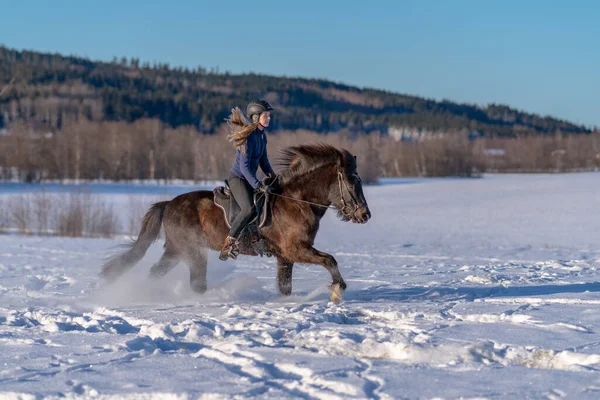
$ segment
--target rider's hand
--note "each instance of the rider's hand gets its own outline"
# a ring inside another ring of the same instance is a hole
[[[270,175],[262,179],[261,184],[266,186],[270,186],[273,182],[273,177]]]
[[[271,188],[267,185],[265,183],[261,182],[257,187],[256,190],[257,192],[264,193],[266,194],[271,193]]]

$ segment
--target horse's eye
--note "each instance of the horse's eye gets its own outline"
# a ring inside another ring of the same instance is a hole
[[[355,186],[359,181],[356,174],[352,174],[351,176],[350,174],[348,181],[350,185]]]

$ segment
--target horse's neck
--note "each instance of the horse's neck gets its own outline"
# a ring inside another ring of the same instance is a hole
[[[298,178],[294,181],[287,184],[282,187],[282,195],[326,206],[330,206],[329,195],[333,178],[333,173],[325,173],[317,170]]]

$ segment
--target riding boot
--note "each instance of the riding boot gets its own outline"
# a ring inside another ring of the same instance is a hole
[[[228,236],[225,241],[225,243],[220,253],[219,259],[225,262],[228,258],[237,259],[239,252],[238,244],[236,239],[230,236]]]

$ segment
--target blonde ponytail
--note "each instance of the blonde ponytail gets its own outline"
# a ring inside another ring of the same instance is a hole
[[[246,149],[246,142],[249,135],[256,130],[259,124],[258,121],[251,123],[239,108],[238,106],[232,109],[230,116],[226,120],[230,130],[230,132],[227,137],[228,141],[232,142],[235,148],[241,150],[245,155]]]

